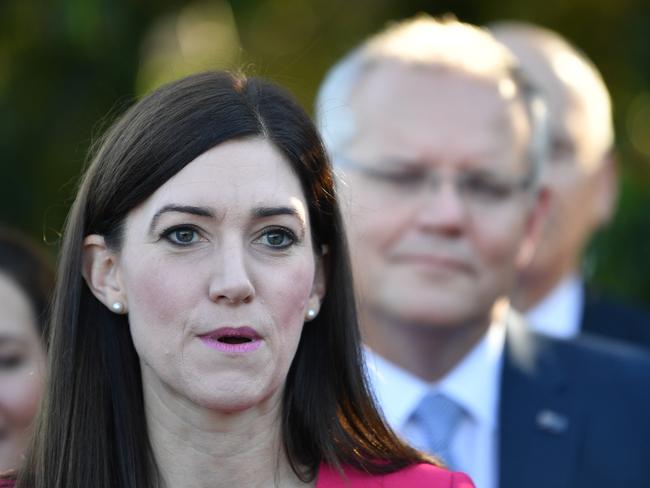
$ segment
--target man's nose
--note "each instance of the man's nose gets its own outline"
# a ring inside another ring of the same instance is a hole
[[[416,222],[421,228],[449,234],[457,234],[462,232],[466,221],[466,207],[461,194],[454,180],[449,178],[428,182],[421,197],[421,202],[417,209]]]
[[[229,304],[249,303],[253,298],[255,294],[255,290],[251,280],[250,274],[247,268],[245,252],[240,244],[230,243],[222,246],[216,251],[217,255],[209,287],[209,296],[210,300],[216,303],[221,302]]]

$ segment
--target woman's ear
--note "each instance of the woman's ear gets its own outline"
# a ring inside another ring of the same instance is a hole
[[[327,276],[326,269],[326,259],[327,261],[326,250],[321,255],[316,257],[316,264],[314,280],[312,291],[312,295],[313,294],[317,295],[319,300],[322,301],[325,295],[326,289]]]
[[[83,245],[82,274],[88,286],[97,299],[115,313],[125,313],[127,308],[126,297],[121,278],[118,260],[116,254],[107,247],[104,237],[96,234],[86,236]]]
[[[327,246],[322,246],[322,253],[315,255],[315,268],[314,279],[311,292],[308,303],[308,307],[305,316],[307,321],[309,321],[316,317],[319,311],[326,292],[327,272],[326,273]]]

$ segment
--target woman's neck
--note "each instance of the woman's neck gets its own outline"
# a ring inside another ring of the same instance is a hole
[[[201,408],[184,399],[172,398],[166,395],[160,395],[158,389],[145,389],[145,400],[148,429],[153,452],[164,488],[214,488],[239,486],[252,487],[273,487],[288,488],[309,486],[300,481],[287,460],[281,439],[281,395],[253,408],[238,412],[226,413]]]

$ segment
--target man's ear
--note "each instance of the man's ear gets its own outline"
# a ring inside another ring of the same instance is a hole
[[[126,310],[126,295],[122,282],[116,254],[107,247],[104,237],[96,234],[86,236],[83,245],[82,274],[88,286],[97,299],[114,312],[121,313]]]
[[[619,188],[618,185],[618,174],[616,157],[614,153],[610,152],[605,157],[600,166],[595,170],[596,174],[594,175],[596,188],[594,190],[594,211],[595,227],[599,228],[608,224],[612,218],[617,205]]]
[[[516,262],[517,269],[521,270],[525,268],[529,265],[533,258],[538,244],[542,235],[548,212],[550,193],[549,187],[541,185],[538,190],[528,216],[525,224],[524,235],[517,257]]]

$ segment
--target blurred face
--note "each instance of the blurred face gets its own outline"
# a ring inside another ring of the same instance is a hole
[[[582,252],[593,232],[609,218],[614,204],[616,189],[615,174],[600,154],[594,153],[590,139],[588,115],[583,104],[589,102],[572,91],[558,79],[543,83],[548,102],[550,125],[551,147],[544,175],[545,182],[550,191],[549,214],[536,255],[530,267],[524,271],[524,276],[553,275],[558,279],[578,268]]]
[[[117,280],[128,309],[131,332],[141,362],[144,388],[164,399],[176,400],[226,412],[244,410],[270,399],[278,399],[299,342],[308,307],[318,307],[322,286],[319,262],[314,252],[306,201],[299,181],[282,155],[267,140],[254,139],[226,142],[204,153],[162,186],[143,204],[128,215],[125,238],[118,260]]]
[[[529,135],[525,114],[518,102],[507,100],[496,84],[467,76],[385,63],[376,67],[362,79],[350,99],[356,118],[357,133],[342,154],[333,156],[343,169],[345,183],[340,185],[348,205],[346,216],[351,243],[355,276],[360,288],[362,309],[405,322],[441,327],[486,318],[496,300],[510,291],[519,259],[523,259],[536,201],[525,189],[530,167],[524,155]]]
[[[36,319],[27,297],[8,275],[0,273],[0,342],[0,470],[18,467],[31,431],[31,424],[35,415],[42,390],[45,360],[45,353],[37,331]]]
[[[519,61],[521,68],[544,96],[548,110],[550,149],[544,172],[544,181],[549,190],[548,217],[543,228],[540,243],[532,263],[522,273],[522,290],[526,296],[524,306],[532,305],[547,293],[568,274],[578,270],[582,252],[593,232],[608,221],[615,206],[617,185],[613,162],[606,154],[610,129],[608,124],[611,110],[607,93],[598,76],[578,53],[554,37],[538,29],[506,24],[495,30],[498,39],[511,49]]]

